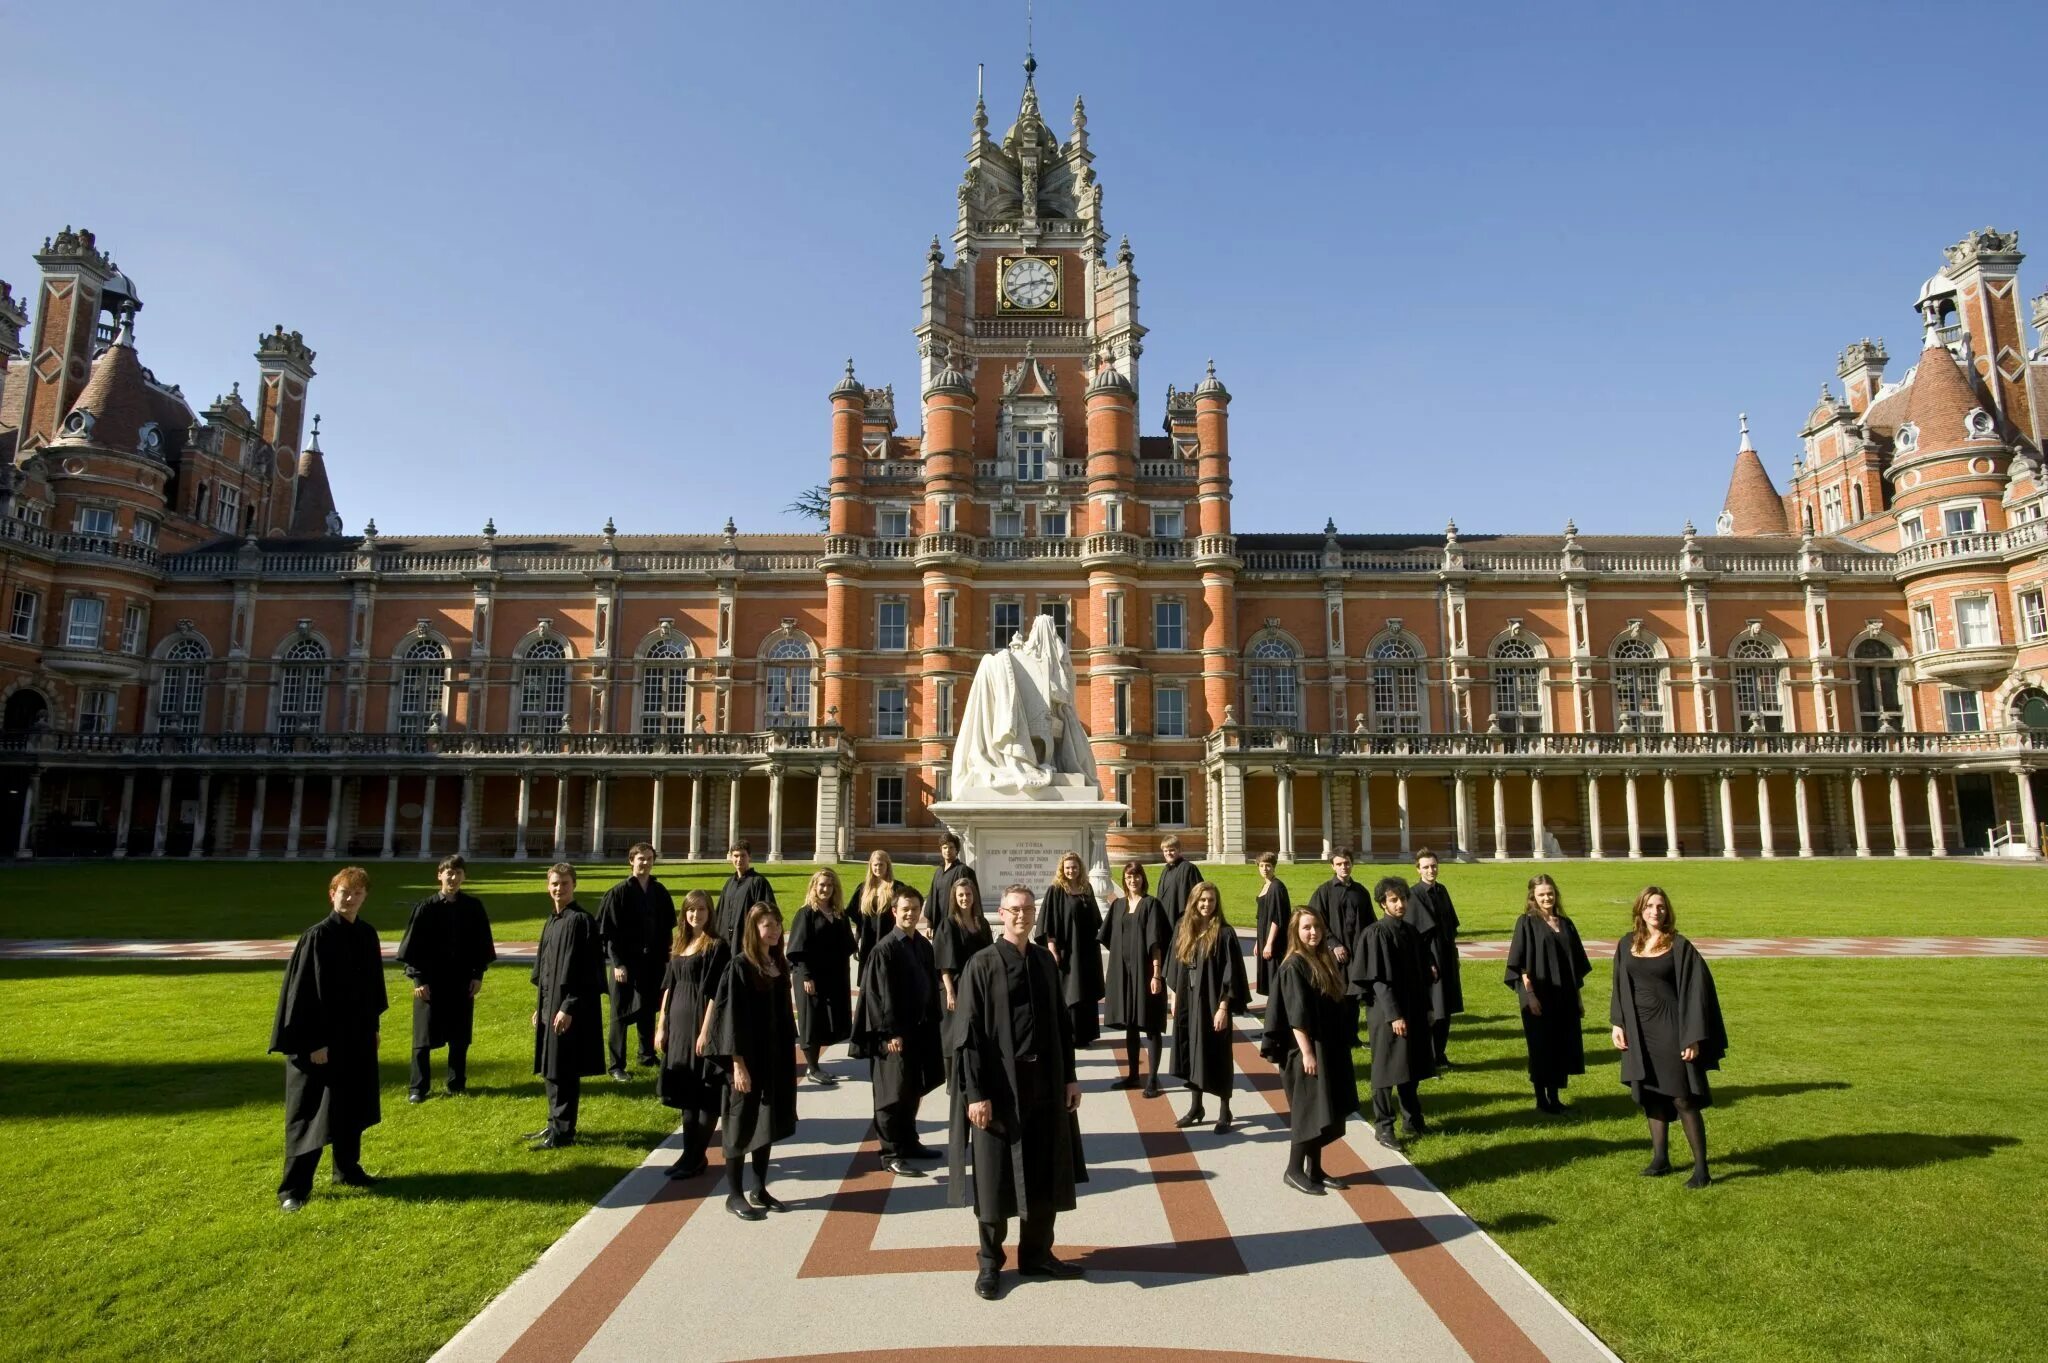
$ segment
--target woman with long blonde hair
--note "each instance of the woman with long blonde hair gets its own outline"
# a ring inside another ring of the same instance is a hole
[[[876,848],[867,858],[867,869],[848,909],[857,940],[857,959],[864,964],[867,955],[877,941],[895,928],[894,903],[897,883],[890,853]]]
[[[715,931],[716,910],[709,893],[697,888],[684,894],[671,956],[665,969],[654,1040],[661,1067],[657,1088],[663,1103],[681,1112],[684,1151],[668,1172],[670,1177],[685,1178],[704,1171],[709,1138],[724,1102],[725,1077],[717,1066],[699,1056],[698,1043],[703,1022],[719,983],[730,964],[731,952]]]
[[[798,1042],[805,1058],[807,1079],[826,1087],[836,1086],[838,1079],[820,1068],[822,1048],[847,1041],[852,1033],[852,989],[850,963],[858,948],[853,924],[842,910],[840,882],[836,871],[828,867],[814,872],[807,886],[805,898],[792,923],[786,949],[795,990]]]
[[[1192,1096],[1190,1109],[1176,1124],[1191,1127],[1204,1120],[1204,1094],[1215,1094],[1221,1103],[1215,1130],[1220,1135],[1232,1128],[1231,1097],[1234,1081],[1232,1015],[1248,1011],[1249,999],[1242,947],[1235,932],[1224,919],[1218,886],[1199,881],[1190,891],[1169,958],[1168,980],[1173,1040],[1172,1073],[1189,1086]]]
[[[1345,978],[1329,943],[1329,929],[1315,909],[1295,909],[1288,922],[1286,955],[1276,973],[1274,990],[1268,1001],[1261,1055],[1280,1067],[1289,1106],[1291,1147],[1284,1183],[1299,1192],[1322,1196],[1328,1187],[1344,1187],[1344,1182],[1325,1173],[1321,1166],[1321,1148],[1342,1136],[1348,1116],[1357,1111],[1357,1088],[1352,1052],[1356,1042],[1356,1013],[1349,1003]]]
[[[1099,940],[1103,916],[1086,873],[1085,863],[1077,852],[1067,851],[1058,863],[1055,880],[1045,892],[1034,939],[1049,949],[1061,974],[1064,1000],[1071,1013],[1075,1046],[1091,1045],[1100,1035],[1099,1005],[1105,991]]]

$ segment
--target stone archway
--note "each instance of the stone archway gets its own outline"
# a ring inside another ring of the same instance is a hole
[[[0,731],[9,734],[23,734],[47,729],[51,721],[50,702],[41,692],[32,688],[22,688],[9,695],[5,701],[4,710],[0,710]]]

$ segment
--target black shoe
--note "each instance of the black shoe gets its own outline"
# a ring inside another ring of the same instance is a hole
[[[1111,1090],[1126,1090],[1139,1088],[1139,1081],[1134,1075],[1117,1079],[1108,1086]]]
[[[298,1212],[306,1206],[306,1199],[295,1195],[284,1195],[279,1197],[279,1208],[282,1213],[289,1214]]]
[[[450,1081],[445,1088],[449,1096],[461,1096],[467,1094],[466,1081]]]
[[[566,1148],[572,1146],[575,1140],[574,1135],[550,1130],[541,1134],[536,1140],[532,1148],[538,1150],[546,1150]]]
[[[763,1210],[750,1204],[747,1200],[736,1194],[729,1194],[725,1203],[726,1210],[734,1216],[747,1221],[765,1221],[767,1213]]]
[[[1285,1185],[1301,1193],[1317,1196],[1324,1196],[1324,1189],[1305,1175],[1290,1168],[1282,1175]]]
[[[806,1078],[817,1085],[829,1088],[835,1087],[841,1082],[839,1078],[826,1072],[821,1068],[815,1068],[807,1071]]]
[[[1428,1128],[1426,1121],[1419,1120],[1410,1122],[1404,1122],[1404,1132],[1407,1138],[1413,1138],[1425,1134]]]
[[[1198,1107],[1190,1107],[1188,1111],[1188,1115],[1175,1122],[1174,1126],[1183,1127],[1198,1126],[1209,1120]]]
[[[1155,1082],[1148,1080],[1142,1091],[1142,1096],[1148,1099],[1160,1098],[1162,1092]]]
[[[1672,1173],[1672,1167],[1668,1162],[1653,1160],[1650,1164],[1645,1166],[1641,1171],[1642,1177],[1660,1177]]]
[[[1402,1150],[1402,1146],[1391,1128],[1375,1128],[1375,1138],[1378,1144],[1388,1149],[1398,1152]]]
[[[901,1156],[891,1156],[882,1160],[882,1167],[887,1171],[899,1176],[921,1178],[927,1176],[924,1171],[910,1164]]]
[[[1350,1180],[1318,1170],[1311,1174],[1312,1181],[1322,1188],[1331,1191],[1342,1191],[1351,1187]]]
[[[429,1095],[425,1092],[417,1090],[413,1090],[408,1092],[407,1100],[409,1104],[420,1104],[426,1102]]]
[[[518,1139],[529,1142],[539,1141],[547,1137],[552,1131],[552,1126],[545,1126],[535,1131],[521,1135]]]
[[[624,1066],[608,1070],[608,1077],[617,1082],[628,1082],[631,1077],[630,1073]]]
[[[1020,1264],[1018,1270],[1020,1276],[1026,1277],[1071,1280],[1083,1278],[1086,1272],[1079,1265],[1048,1255],[1045,1259],[1029,1264]]]
[[[1684,1186],[1688,1189],[1696,1190],[1707,1187],[1711,1182],[1711,1177],[1705,1168],[1695,1170]]]
[[[348,1169],[337,1169],[334,1174],[334,1182],[345,1186],[356,1187],[370,1187],[381,1181],[358,1165]]]
[[[1447,1056],[1437,1056],[1434,1062],[1436,1067],[1440,1069],[1448,1069],[1454,1067],[1454,1062]]]
[[[909,1146],[901,1154],[901,1158],[911,1160],[937,1160],[945,1157],[946,1153],[920,1143]]]
[[[1231,1114],[1226,1110],[1218,1116],[1214,1128],[1215,1134],[1223,1135],[1234,1129],[1234,1121]]]
[[[985,1270],[977,1273],[974,1283],[974,1291],[981,1299],[991,1301],[996,1300],[999,1294],[999,1278],[997,1272]]]
[[[750,1205],[759,1210],[766,1212],[784,1212],[788,1210],[787,1205],[762,1188],[746,1195]]]
[[[651,1052],[638,1056],[636,1063],[640,1066],[646,1068],[654,1068],[660,1065],[660,1058]]]

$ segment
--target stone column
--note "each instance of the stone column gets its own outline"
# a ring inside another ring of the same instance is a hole
[[[384,819],[380,855],[381,859],[391,859],[395,854],[396,824],[400,775],[392,773],[386,779]]]
[[[200,858],[203,854],[204,841],[208,826],[208,817],[210,806],[210,771],[200,770],[192,844],[188,853],[189,858]]]
[[[555,804],[552,841],[553,845],[551,856],[554,861],[566,860],[568,855],[568,814],[569,776],[567,772],[557,772],[555,776]]]
[[[658,772],[652,778],[651,793],[650,841],[659,854],[662,844],[665,821],[665,792],[666,780],[665,773]]]
[[[33,857],[33,839],[34,823],[41,792],[42,772],[38,769],[32,773],[27,794],[24,800],[18,831],[16,857],[23,859]]]
[[[606,830],[608,797],[608,776],[601,772],[592,777],[590,833],[586,854],[595,859],[602,859],[605,855],[604,838]]]
[[[1546,833],[1542,774],[1539,769],[1530,775],[1532,857],[1541,859],[1545,854],[1545,841]]]
[[[688,859],[693,861],[702,860],[702,832],[703,822],[702,799],[703,776],[701,772],[694,772],[691,777],[688,838]]]
[[[532,774],[523,770],[519,775],[516,808],[516,826],[514,860],[528,859],[528,837],[527,833],[531,810]]]
[[[1815,856],[1812,839],[1809,797],[1805,771],[1794,772],[1795,812],[1800,858],[1809,859]]]
[[[1504,772],[1496,768],[1492,774],[1494,856],[1496,860],[1507,860],[1509,856],[1507,814],[1505,806]]]
[[[478,779],[475,773],[465,771],[461,777],[457,840],[456,852],[466,858],[470,854],[473,820],[473,806],[476,799]]]
[[[123,773],[122,793],[117,821],[116,840],[112,855],[117,858],[126,858],[132,824],[135,775],[132,770]]]
[[[339,854],[341,814],[344,790],[344,778],[339,774],[331,774],[329,784],[330,803],[325,831],[324,856],[330,860],[336,859]]]
[[[1856,856],[1866,858],[1872,855],[1865,798],[1862,786],[1863,771],[1855,770],[1849,773],[1848,777],[1854,828]]]
[[[1276,790],[1278,847],[1277,852],[1278,860],[1285,865],[1295,861],[1294,835],[1294,811],[1292,777],[1292,768],[1283,767],[1276,769]]]
[[[1718,789],[1722,838],[1722,856],[1733,860],[1739,856],[1735,828],[1731,778],[1730,773],[1723,771],[1718,774]]]
[[[295,860],[300,854],[303,829],[305,778],[304,773],[293,773],[292,795],[288,821],[286,857]]]
[[[1765,858],[1776,858],[1768,784],[1768,771],[1758,771],[1757,776],[1757,797],[1760,847],[1760,855]]]
[[[263,832],[265,805],[267,801],[267,773],[259,773],[256,777],[250,817],[249,837],[246,855],[252,859],[261,855],[261,843]]]
[[[818,772],[815,818],[816,835],[813,857],[818,862],[827,863],[838,859],[838,832],[841,814],[840,795],[840,778],[836,769],[827,768]]]
[[[1462,859],[1471,859],[1475,854],[1471,825],[1470,788],[1464,771],[1460,770],[1453,773],[1452,782],[1452,797],[1455,839],[1457,844],[1457,854]]]
[[[1372,854],[1373,830],[1370,801],[1370,773],[1361,771],[1356,778],[1358,818],[1358,840],[1357,855],[1360,860],[1369,862]]]
[[[771,865],[783,861],[783,840],[784,818],[783,799],[784,773],[780,764],[769,767],[769,832],[767,858]]]
[[[1588,772],[1586,779],[1587,805],[1587,844],[1589,858],[1602,859],[1605,855],[1602,839],[1599,775],[1598,771]]]
[[[1931,856],[1944,858],[1947,854],[1945,821],[1941,804],[1938,773],[1930,771],[1926,777],[1926,796],[1931,842]]]
[[[1327,770],[1318,774],[1321,795],[1322,829],[1322,847],[1320,860],[1328,862],[1335,848],[1333,772]]]
[[[741,771],[735,770],[729,776],[728,820],[726,849],[728,853],[740,840],[740,803],[743,775]]]
[[[158,858],[165,856],[166,851],[173,782],[173,774],[166,772],[160,776],[158,801],[154,825],[151,856]]]
[[[434,825],[438,778],[431,772],[425,777],[419,829],[419,855],[424,858],[433,858]]]
[[[1397,796],[1398,848],[1401,859],[1407,861],[1412,859],[1412,821],[1409,801],[1408,770],[1397,770]]]
[[[2022,828],[2021,833],[2029,857],[2039,857],[2037,812],[2029,772],[2023,768],[2015,772],[2018,783],[2019,805]]]
[[[1675,790],[1675,775],[1667,769],[1662,775],[1664,817],[1667,849],[1666,853],[1667,859],[1676,859],[1681,856]]]
[[[1636,770],[1630,769],[1624,772],[1624,797],[1628,845],[1628,858],[1633,859],[1642,859],[1642,845],[1639,795]]]
[[[1901,777],[1899,772],[1895,769],[1888,772],[1889,799],[1894,846],[1892,854],[1896,857],[1906,857],[1910,855]]]

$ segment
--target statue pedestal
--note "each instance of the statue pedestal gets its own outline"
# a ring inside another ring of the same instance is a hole
[[[973,787],[931,809],[963,842],[962,857],[974,866],[986,908],[993,910],[1002,889],[1013,882],[1028,885],[1038,896],[1053,882],[1059,861],[1070,850],[1082,856],[1090,881],[1105,906],[1115,894],[1107,860],[1107,831],[1128,813],[1128,806],[1101,798],[1099,789],[1078,776],[1058,775],[1048,786],[1018,794]]]

